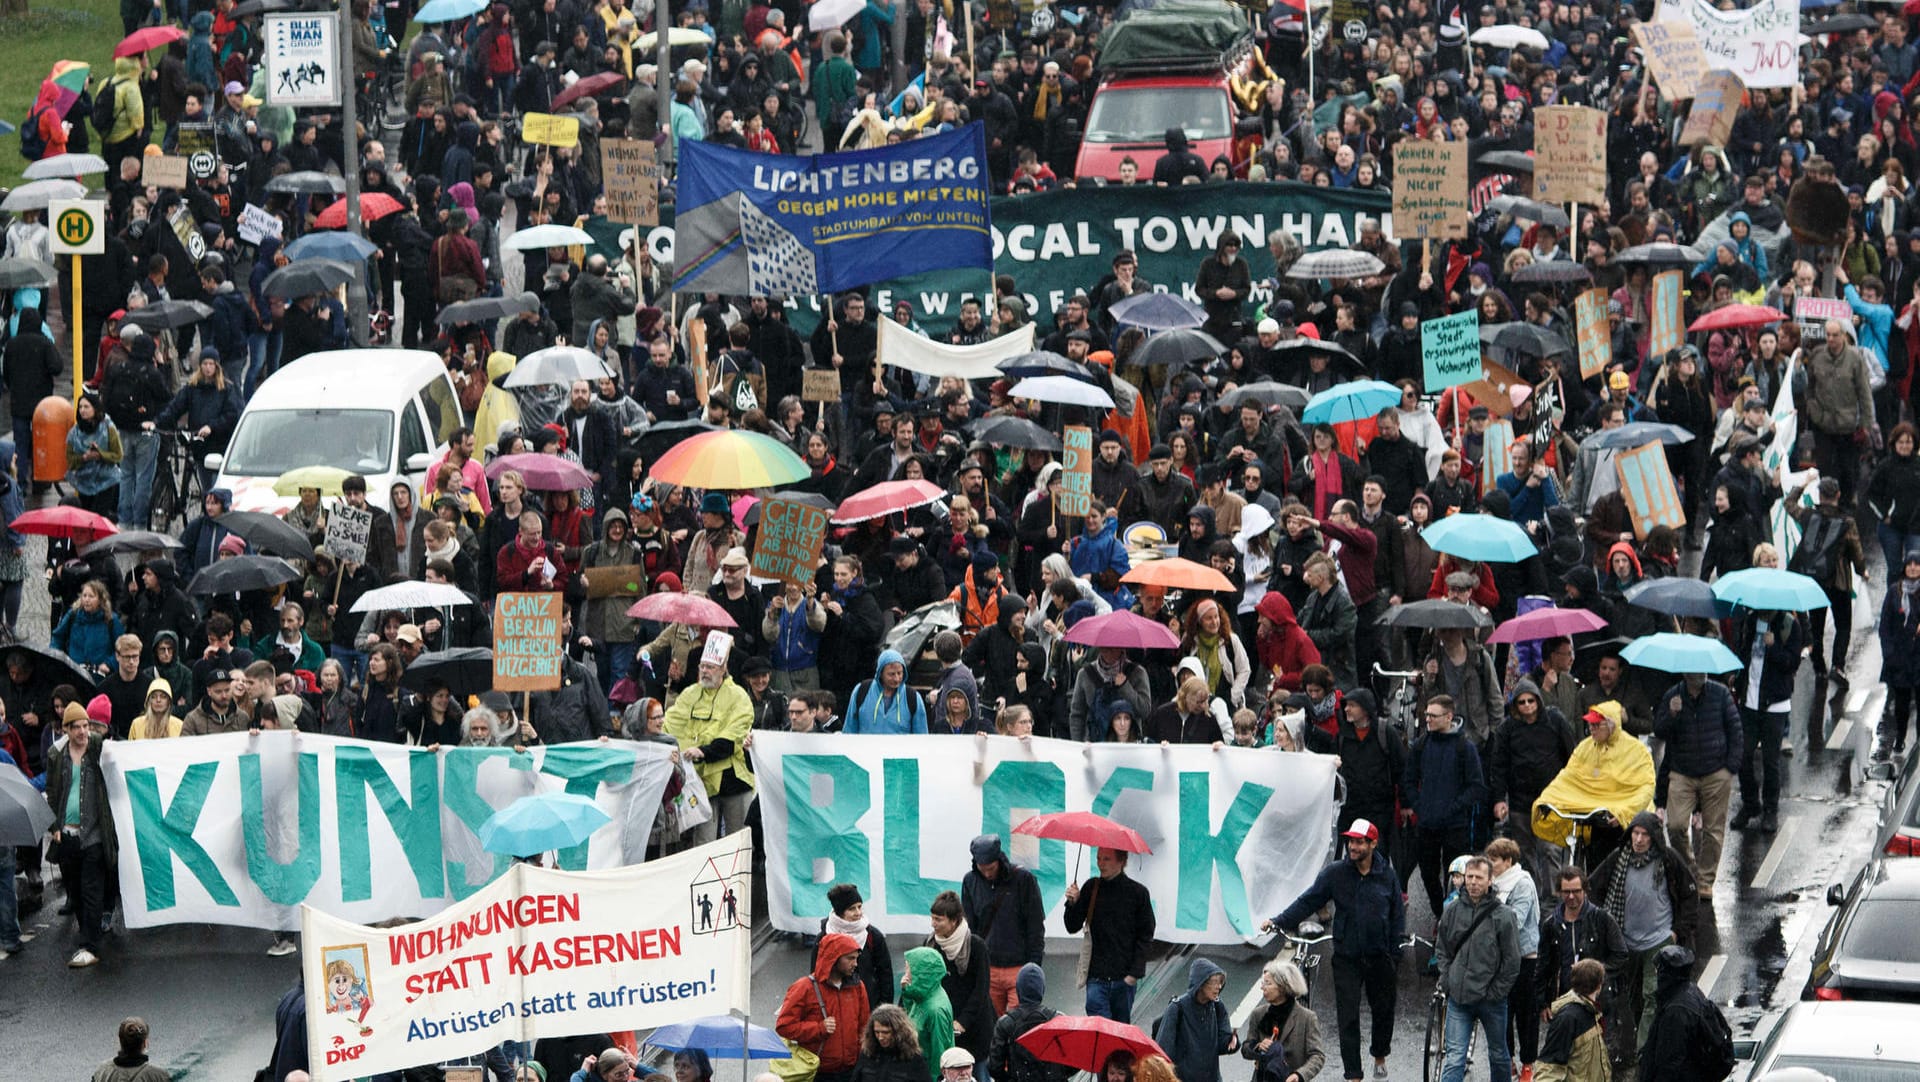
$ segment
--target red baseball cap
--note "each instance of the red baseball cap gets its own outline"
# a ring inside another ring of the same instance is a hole
[[[1357,838],[1378,842],[1379,838],[1378,828],[1369,820],[1362,818],[1356,818],[1343,833],[1342,837]]]

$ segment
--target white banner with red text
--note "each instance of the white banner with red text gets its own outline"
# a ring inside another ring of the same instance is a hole
[[[425,920],[389,927],[369,927],[332,918],[310,906],[302,908],[302,971],[306,997],[309,1070],[316,1082],[356,1078],[473,1055],[506,1041],[650,1028],[749,1007],[752,841],[743,833],[641,865],[590,872],[564,872],[521,862],[469,898]]]

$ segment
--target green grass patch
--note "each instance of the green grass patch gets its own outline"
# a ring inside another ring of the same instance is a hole
[[[0,17],[0,117],[17,126],[23,124],[41,85],[55,62],[66,58],[91,63],[96,87],[112,74],[112,49],[122,38],[118,3],[113,0],[33,0],[33,9],[23,16]],[[18,134],[0,136],[0,186],[13,187],[22,182],[21,172],[27,164],[20,154]],[[100,147],[98,133],[90,132],[89,150],[98,154]]]

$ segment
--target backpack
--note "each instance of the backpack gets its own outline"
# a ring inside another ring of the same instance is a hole
[[[1845,533],[1847,522],[1846,517],[1815,514],[1791,560],[1788,569],[1811,577],[1825,588],[1833,582],[1840,545]]]
[[[103,85],[93,101],[91,116],[93,124],[104,139],[108,137],[114,127],[117,113],[118,86],[123,80],[113,79]]]
[[[1731,1076],[1737,1064],[1732,1033],[1728,1022],[1717,1005],[1702,997],[1702,1001],[1707,1008],[1701,1033],[1696,1034],[1690,1045],[1687,1057],[1688,1075],[1702,1082],[1721,1082]]]
[[[47,146],[40,130],[40,119],[47,110],[43,108],[30,112],[19,130],[22,157],[31,162],[36,162],[46,156]]]

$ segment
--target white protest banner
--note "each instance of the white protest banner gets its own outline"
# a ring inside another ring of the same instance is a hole
[[[564,872],[521,863],[481,891],[429,919],[391,928],[362,927],[304,906],[302,973],[306,997],[309,1070],[316,1082],[356,1078],[473,1055],[504,1042],[655,1027],[749,1008],[752,845],[744,833],[643,864],[590,872]]]
[[[1707,0],[1676,0],[1659,5],[1655,19],[1691,21],[1710,68],[1735,72],[1747,88],[1794,87],[1799,81],[1799,54],[1800,6],[1797,0],[1761,0],[1745,10],[1720,11]]]
[[[374,515],[371,510],[355,508],[342,502],[329,511],[324,544],[337,559],[343,562],[356,564],[365,563]]]
[[[1157,939],[1185,943],[1238,943],[1305,889],[1328,859],[1335,815],[1333,757],[1197,745],[1086,744],[1055,739],[936,735],[843,737],[756,731],[752,751],[764,831],[770,916],[776,929],[814,933],[829,909],[825,892],[836,882],[852,882],[861,889],[867,919],[887,933],[925,933],[931,900],[942,890],[956,889],[969,866],[969,841],[978,834],[998,834],[1011,859],[1037,874],[1050,935],[1065,935],[1057,912],[1072,866],[1068,843],[1011,835],[1011,828],[1034,814],[1074,809],[1108,816],[1140,832],[1154,852],[1132,858],[1127,874],[1144,883],[1158,903]]]
[[[251,204],[245,204],[237,224],[237,235],[242,242],[256,245],[268,237],[279,239],[282,234],[282,220],[259,207]]]
[[[297,928],[301,903],[362,923],[430,914],[471,895],[511,866],[508,858],[483,851],[476,833],[493,813],[532,793],[566,791],[593,797],[613,819],[584,845],[560,852],[562,869],[607,869],[641,861],[672,767],[667,746],[625,741],[532,747],[523,753],[508,747],[426,749],[287,731],[108,743],[101,759],[119,843],[119,883],[128,927],[198,922],[291,930]]]
[[[1003,375],[997,367],[998,363],[1034,350],[1035,324],[1028,323],[1017,330],[973,345],[953,345],[922,337],[891,319],[883,319],[876,322],[878,337],[878,359],[884,364],[932,376],[965,379],[998,379]]]

